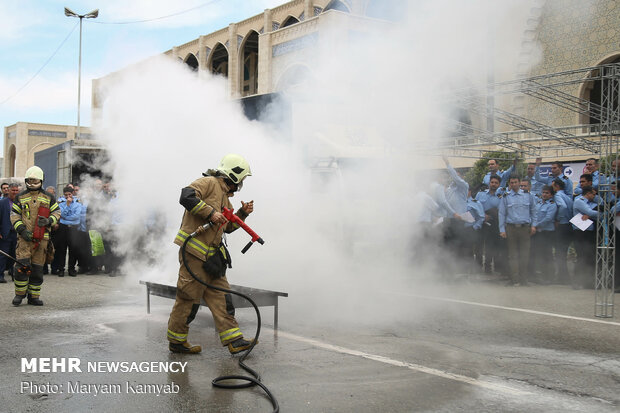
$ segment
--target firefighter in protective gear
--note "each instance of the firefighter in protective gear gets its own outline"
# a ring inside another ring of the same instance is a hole
[[[10,217],[11,223],[18,234],[18,238],[16,250],[16,259],[21,265],[16,264],[14,274],[15,296],[11,304],[19,306],[28,293],[28,304],[40,306],[44,303],[39,299],[43,278],[43,267],[45,263],[50,230],[60,219],[60,209],[53,195],[43,190],[42,186],[44,178],[43,171],[38,166],[33,166],[26,171],[25,179],[26,189],[15,197]]]
[[[245,159],[238,155],[230,154],[224,157],[217,169],[211,169],[181,191],[180,203],[185,209],[180,229],[174,242],[181,247],[187,237],[199,227],[209,222],[214,223],[208,229],[191,239],[186,247],[187,264],[195,275],[208,284],[225,289],[230,289],[225,273],[225,262],[230,263],[230,257],[222,242],[223,232],[229,233],[237,229],[238,225],[228,222],[222,213],[223,207],[233,209],[229,199],[240,188],[245,178],[251,175],[249,165]],[[249,348],[253,342],[244,339],[234,315],[234,308],[231,295],[206,287],[195,280],[182,262],[181,251],[179,251],[180,266],[176,298],[169,320],[167,334],[170,351],[180,353],[199,353],[202,347],[190,345],[187,340],[189,325],[196,315],[202,298],[206,302],[212,314],[222,345],[227,346],[230,352],[234,354]],[[243,220],[253,211],[253,201],[246,203],[242,201],[242,206],[235,214]]]

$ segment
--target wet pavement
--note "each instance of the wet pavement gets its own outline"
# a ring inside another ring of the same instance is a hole
[[[285,412],[451,412],[458,411],[497,412],[617,412],[620,405],[620,319],[595,319],[593,290],[575,291],[565,286],[503,287],[500,283],[471,280],[449,289],[423,288],[376,291],[375,299],[386,303],[406,301],[411,320],[388,323],[315,323],[287,316],[287,307],[295,295],[281,300],[279,333],[270,329],[272,309],[263,310],[264,325],[259,343],[246,363],[259,372]],[[129,278],[96,275],[60,278],[46,275],[43,293],[44,307],[9,305],[13,296],[11,284],[0,284],[2,347],[0,354],[0,412],[164,411],[187,412],[269,412],[272,407],[260,389],[226,390],[212,388],[211,380],[219,375],[246,374],[219,343],[208,310],[202,308],[192,326],[189,340],[204,347],[200,355],[179,355],[168,352],[165,334],[172,300],[152,296],[150,316],[145,313],[145,288]],[[22,372],[21,358],[78,358],[82,372]],[[254,333],[255,317],[251,309],[237,310],[238,320],[248,336]],[[130,367],[145,368],[141,362],[158,362],[183,372],[133,371]],[[113,361],[124,362],[129,371],[107,372]],[[89,362],[104,362],[105,372],[88,371]]]

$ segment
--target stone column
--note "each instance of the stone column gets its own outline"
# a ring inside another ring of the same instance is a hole
[[[304,15],[306,20],[311,18],[314,17],[313,1],[311,0],[304,0]]]
[[[199,38],[199,55],[198,60],[199,66],[199,70],[202,71],[206,70],[207,56],[208,58],[206,51],[207,46],[206,45],[206,36],[202,35]]]
[[[206,36],[202,35],[199,37],[198,56],[198,77],[202,79],[206,78],[207,70],[207,60],[208,56],[207,55]]]
[[[272,10],[270,9],[265,9],[263,16],[264,16],[264,24],[263,22],[264,28],[264,33],[267,33],[272,32]]]
[[[239,77],[238,56],[237,33],[237,26],[234,22],[229,25],[228,36],[229,41],[228,52],[228,78],[229,92],[231,97],[239,97]]]
[[[271,34],[272,30],[272,13],[271,9],[265,9],[263,22],[264,28],[264,33],[259,35],[258,70],[258,87],[257,94],[263,94],[271,92],[271,76],[272,54]]]

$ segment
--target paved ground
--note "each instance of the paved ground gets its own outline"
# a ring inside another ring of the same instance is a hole
[[[593,290],[575,291],[565,286],[538,286],[507,288],[498,283],[476,280],[454,284],[449,288],[419,288],[375,291],[373,299],[385,304],[405,302],[412,319],[398,322],[316,323],[287,316],[287,300],[295,300],[294,296],[283,299],[278,334],[265,325],[260,343],[246,362],[260,373],[285,412],[455,412],[617,412],[620,407],[620,319],[595,320]],[[204,346],[202,355],[182,356],[168,353],[164,337],[172,300],[152,298],[152,315],[146,315],[144,288],[128,278],[99,276],[47,277],[44,286],[45,307],[11,306],[12,285],[0,284],[2,347],[0,354],[0,411],[15,412],[152,411],[269,412],[272,407],[258,388],[234,391],[213,389],[210,382],[214,377],[225,374],[246,374],[218,343],[207,310],[202,310],[193,325],[191,340]],[[188,362],[183,373],[141,372],[115,373],[72,372],[29,373],[21,371],[20,359],[24,357],[80,358],[82,368],[92,361],[165,362]],[[119,394],[95,394],[94,385],[88,394],[70,393],[69,387],[77,384],[121,385]],[[136,394],[144,384],[168,385],[172,394]],[[256,321],[251,310],[238,310],[238,318],[248,333]],[[263,319],[270,324],[272,311],[266,308]],[[40,387],[30,391],[29,383]]]

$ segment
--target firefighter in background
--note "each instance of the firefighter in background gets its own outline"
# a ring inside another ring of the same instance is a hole
[[[190,240],[186,248],[186,257],[188,265],[194,274],[208,284],[223,288],[230,289],[225,273],[226,267],[230,267],[230,257],[222,241],[223,232],[229,233],[237,229],[238,225],[228,222],[222,213],[224,207],[232,209],[229,198],[242,188],[244,179],[252,174],[248,163],[241,155],[227,154],[221,161],[217,170],[210,169],[200,178],[181,190],[180,203],[185,209],[180,229],[174,242],[181,247],[189,234],[208,222],[214,223],[208,229]],[[199,353],[202,347],[190,345],[187,340],[189,325],[196,315],[202,298],[206,302],[212,314],[222,345],[227,347],[232,355],[247,349],[252,345],[252,341],[245,340],[235,318],[231,295],[206,287],[195,280],[184,265],[179,251],[180,266],[176,298],[169,320],[167,334],[170,351],[177,353]],[[235,214],[243,220],[253,211],[253,201],[246,203],[242,201],[242,206]]]
[[[60,216],[60,209],[56,202],[55,197],[42,189],[44,174],[41,168],[34,166],[26,171],[25,179],[26,189],[15,197],[10,217],[11,223],[18,234],[16,253],[16,259],[21,265],[16,264],[14,272],[15,296],[12,302],[13,306],[19,306],[28,292],[28,304],[42,307],[43,303],[40,298],[41,285],[43,281],[43,267],[46,261],[46,256],[51,227],[58,223]]]

